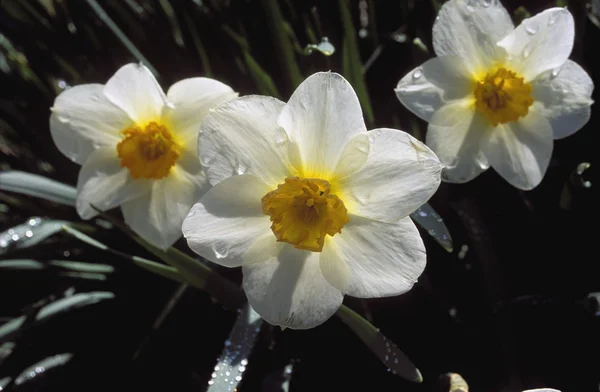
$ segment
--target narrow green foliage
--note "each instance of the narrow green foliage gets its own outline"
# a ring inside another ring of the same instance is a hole
[[[363,317],[344,305],[342,305],[336,314],[359,338],[392,372],[410,381],[420,383],[423,381],[421,373],[410,360],[410,359],[399,350],[394,343],[387,339],[379,330]]]
[[[286,33],[284,25],[285,21],[277,0],[262,0],[263,8],[265,10],[267,22],[275,48],[276,56],[288,81],[293,90],[302,82],[303,78],[295,58],[293,47],[288,34]]]
[[[373,112],[362,71],[363,68],[360,59],[358,45],[356,41],[356,34],[348,5],[347,0],[338,0],[341,17],[344,31],[342,47],[342,74],[350,83],[356,92],[362,107],[366,122],[369,126],[374,124],[374,117]]]

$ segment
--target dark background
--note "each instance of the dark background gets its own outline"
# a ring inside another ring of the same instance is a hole
[[[315,329],[305,331],[281,330],[264,325],[239,390],[243,391],[277,391],[273,378],[289,363],[294,363],[290,391],[368,390],[443,391],[442,374],[457,371],[468,381],[471,391],[513,391],[546,386],[569,392],[597,391],[600,380],[600,322],[595,301],[586,298],[590,292],[599,292],[596,209],[591,190],[575,186],[571,175],[580,162],[592,163],[584,178],[592,179],[594,144],[592,137],[600,122],[596,104],[590,122],[573,136],[556,142],[552,160],[543,182],[533,191],[523,192],[511,187],[491,169],[465,185],[442,184],[430,202],[446,222],[454,241],[454,252],[448,253],[423,231],[428,254],[428,267],[413,291],[399,297],[361,301],[347,297],[345,303],[367,317],[415,363],[424,375],[423,384],[413,384],[387,372],[385,367],[336,316]],[[114,291],[116,299],[73,312],[26,331],[16,342],[15,352],[0,366],[0,377],[12,376],[40,359],[61,352],[74,352],[74,359],[66,365],[14,390],[121,390],[126,388],[183,391],[203,391],[237,314],[221,308],[204,292],[189,289],[135,360],[131,359],[151,330],[152,323],[178,285],[59,234],[37,247],[10,253],[2,258],[63,259],[94,261],[113,265],[117,272],[102,282],[58,277],[50,271],[0,271],[0,321],[18,316],[32,303],[75,286],[76,291]],[[136,60],[83,0],[54,1],[55,15],[35,1],[0,1],[0,33],[15,47],[12,56],[1,46],[10,67],[0,72],[0,168],[29,171],[75,185],[79,167],[61,155],[51,141],[48,126],[49,109],[62,84],[103,83],[122,65]],[[190,20],[210,60],[211,76],[230,85],[242,95],[256,93],[258,88],[243,62],[240,47],[222,30],[225,24],[247,39],[253,57],[273,79],[283,101],[294,89],[278,62],[278,54],[269,35],[262,1],[170,1],[180,25],[182,47],[173,33],[172,23],[158,0],[132,1],[104,0],[99,3],[157,70],[164,89],[180,79],[206,74],[207,70],[194,46]],[[357,38],[363,63],[380,48],[365,77],[376,121],[368,127],[396,127],[422,138],[427,127],[399,103],[393,91],[398,79],[433,55],[420,50],[411,42],[417,36],[431,49],[431,28],[436,15],[436,1],[364,1],[373,15],[366,38]],[[328,58],[318,53],[296,57],[304,77],[318,70],[342,71],[342,28],[337,1],[288,1],[279,2],[302,47],[310,42],[304,24],[318,13],[317,37],[327,36],[338,51]],[[0,192],[0,232],[35,216],[78,221],[73,209],[37,199]],[[587,70],[598,86],[600,28],[590,21],[587,1],[569,1],[568,5],[576,20],[576,42],[571,58]],[[100,230],[96,238],[120,251],[152,258],[117,230]],[[512,16],[520,5],[533,15],[557,3],[545,0],[503,1]],[[350,1],[355,28],[360,29],[360,1]],[[218,269],[223,275],[240,282],[241,271]],[[457,257],[463,245],[469,246],[463,258]],[[572,197],[566,204],[565,191]]]

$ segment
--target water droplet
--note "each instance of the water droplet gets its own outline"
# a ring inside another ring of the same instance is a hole
[[[561,70],[560,66],[559,68],[555,68],[557,69],[552,70],[551,74],[553,78],[557,77],[559,74]]]
[[[247,168],[245,164],[241,162],[238,165],[237,169],[236,171],[238,175],[242,175],[246,172]]]
[[[366,38],[368,35],[368,30],[363,28],[359,30],[358,35],[361,38]]]
[[[491,5],[492,1],[493,0],[482,0],[482,5],[487,8],[488,7]]]
[[[380,132],[382,131],[378,129],[377,131],[376,129],[376,135],[379,136],[380,136],[382,132]]]
[[[4,248],[8,246],[8,243],[6,239],[2,238],[0,238],[0,247]]]
[[[522,55],[524,59],[528,58],[530,54],[530,50],[529,48],[525,48],[523,51]]]
[[[538,31],[538,30],[537,26],[533,25],[531,22],[527,21],[525,23],[525,29],[527,33],[531,35],[535,35]]]
[[[215,254],[215,257],[218,259],[222,259],[228,256],[228,249],[222,249],[217,246],[217,244],[213,244],[212,249]]]
[[[211,375],[212,378],[216,378],[217,376],[216,372],[213,372]]]
[[[217,364],[214,368],[215,371],[218,371],[220,368]]]
[[[19,236],[18,234],[13,234],[11,238],[13,242],[14,241],[18,241],[20,237]]]
[[[243,373],[246,369],[246,367],[244,366],[239,366],[238,369],[238,371]]]
[[[231,373],[228,371],[226,371],[225,374],[226,376],[230,376]]]
[[[548,25],[552,25],[555,24],[559,17],[562,12],[562,11],[560,12],[554,12],[550,14],[548,21]]]
[[[418,69],[414,71],[412,76],[414,80],[415,80],[419,79],[422,75],[422,71],[421,68],[418,68]]]
[[[216,159],[216,154],[215,156],[209,157],[205,156],[201,157],[201,164],[204,166],[209,166],[213,164]]]
[[[246,366],[248,363],[247,359],[242,359],[244,360],[241,360],[240,364],[244,366]]]
[[[213,380],[209,380],[208,383],[208,385],[213,385],[214,383],[214,381]]]
[[[240,381],[242,380],[242,377],[238,375],[238,376],[235,377],[235,380],[239,382]]]
[[[193,217],[196,213],[196,211],[192,209],[192,210],[189,211],[187,215],[188,218]]]
[[[27,230],[25,233],[25,235],[27,238],[31,238],[33,236],[33,232],[31,230]]]

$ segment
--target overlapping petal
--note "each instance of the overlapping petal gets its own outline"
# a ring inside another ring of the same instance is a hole
[[[482,141],[482,151],[489,161],[490,165],[508,182],[519,189],[526,190],[532,189],[540,183],[547,169],[553,149],[552,128],[541,112],[539,103],[530,109],[529,114],[518,121],[496,127],[493,131],[486,133]]]
[[[484,68],[489,67],[504,57],[504,51],[495,44],[512,31],[514,26],[508,13],[498,0],[450,0],[443,5],[433,26],[433,46],[437,56],[453,55],[463,59],[465,68],[474,73],[480,72]]]
[[[183,223],[182,230],[190,248],[196,253],[213,262],[229,267],[235,267],[243,265],[245,254],[254,242],[267,232],[270,236],[273,244],[277,241],[270,229],[271,223],[268,216],[262,212],[261,199],[271,189],[260,179],[251,175],[240,175],[231,177],[215,185],[191,209]],[[255,250],[260,254],[262,249]]]
[[[152,181],[151,190],[138,198],[123,203],[122,208],[125,221],[135,232],[147,241],[160,248],[165,249],[174,244],[181,236],[181,228],[184,220],[193,204],[200,199],[210,186],[202,171],[188,172],[180,165],[175,165],[168,176],[160,180]]]
[[[102,211],[108,210],[128,201],[136,198],[150,191],[152,182],[144,180],[132,180],[129,171],[121,166],[112,146],[95,150],[89,157],[81,169],[78,176],[76,210],[83,219],[90,219],[98,213],[93,207],[95,207]]]
[[[165,123],[169,124],[184,144],[191,144],[196,145],[200,125],[202,121],[210,111],[222,103],[226,102],[237,97],[239,95],[225,84],[213,79],[201,77],[196,77],[179,81],[170,87],[167,93],[167,98],[170,105],[164,106],[162,116]]]
[[[320,72],[312,75],[300,84],[282,110],[278,123],[288,134],[291,142],[297,147],[298,154],[289,154],[293,164],[303,177],[326,177],[332,173],[347,142],[355,135],[366,131],[365,125],[359,101],[351,85],[339,74],[328,72]]]
[[[488,168],[487,159],[481,153],[481,139],[487,132],[491,132],[492,128],[482,115],[474,111],[469,102],[457,101],[440,109],[434,116],[434,121],[442,125],[429,124],[426,139],[427,145],[434,151],[445,167],[442,174],[442,179],[455,183],[463,183],[473,179]]]
[[[264,319],[271,324],[294,329],[305,329],[314,327],[322,323],[332,316],[342,303],[343,294],[326,280],[321,271],[319,253],[296,249],[287,243],[282,249],[278,256],[263,262],[243,266],[243,286],[249,302],[255,311]]]
[[[251,174],[260,178],[273,188],[284,180],[290,171],[288,160],[288,141],[287,134],[277,125],[277,119],[285,104],[274,98],[258,96],[245,96],[225,103],[214,110],[206,117],[202,125],[198,145],[200,160],[206,171],[211,183],[215,184],[233,175],[246,174]]]
[[[464,60],[450,54],[449,56],[431,58],[421,66],[414,69],[402,78],[395,89],[398,99],[410,110],[425,121],[431,122],[433,113],[450,101],[465,98],[472,90],[472,82],[470,74],[464,64]]]
[[[66,156],[77,163],[84,164],[86,160],[93,151],[99,148],[116,145],[120,139],[120,132],[131,125],[132,121],[125,112],[110,102],[103,94],[103,85],[97,84],[87,84],[70,88],[59,95],[56,99],[52,108],[52,114],[50,120],[50,129],[53,140],[59,150]]]
[[[321,261],[322,270],[328,267],[339,270],[338,266],[325,266],[337,257],[336,263],[343,263],[349,271],[346,293],[352,296],[363,298],[381,297],[399,295],[410,290],[424,270],[426,263],[426,256],[424,244],[416,227],[409,217],[404,218],[394,223],[386,223],[357,216],[351,216],[349,223],[344,228],[342,234],[328,238]]]
[[[114,104],[124,111],[138,124],[144,124],[150,121],[155,121],[160,119],[163,107],[166,103],[166,97],[162,89],[148,68],[141,64],[127,64],[119,69],[108,81],[104,87],[103,91],[106,97]]]
[[[594,87],[593,81],[584,69],[572,60],[567,60],[564,65],[559,68],[547,71],[540,75],[532,82],[534,99],[543,104],[542,113],[551,123],[554,139],[560,139],[571,135],[580,129],[589,121],[591,114],[592,94]]]
[[[572,16],[566,8],[551,8],[523,21],[520,25],[498,43],[500,47],[504,48],[511,58],[511,66],[514,71],[525,77],[529,82],[545,71],[552,70],[563,65],[570,55],[573,47],[574,39],[574,21]]]
[[[391,129],[384,128],[370,131],[370,151],[367,161],[360,170],[337,181],[341,197],[350,213],[386,222],[394,222],[410,214],[429,199],[438,188],[440,181],[440,174],[443,166],[433,152],[421,142],[404,132]]]

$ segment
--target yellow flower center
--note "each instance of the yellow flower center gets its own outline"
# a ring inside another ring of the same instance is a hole
[[[288,177],[283,184],[278,185],[277,189],[266,194],[261,200],[263,212],[269,216],[272,223],[271,228],[278,241],[290,243],[296,248],[318,252],[322,251],[326,234],[331,236],[341,232],[342,227],[349,221],[347,210],[342,201],[335,195],[330,193],[330,184],[326,180],[294,177]]]
[[[125,138],[117,145],[117,150],[118,156],[121,160],[121,166],[126,167],[130,170],[131,176],[135,179],[160,179],[166,176],[179,157],[180,153],[180,148],[173,136],[165,126],[154,122],[150,122],[143,128],[135,126],[126,129],[121,132]]]
[[[501,67],[487,73],[481,80],[477,81],[474,89],[475,105],[478,110],[486,116],[490,123],[494,126],[518,120],[518,118],[527,115],[529,108],[533,103],[531,84],[525,83],[523,77],[518,77],[516,73]]]

